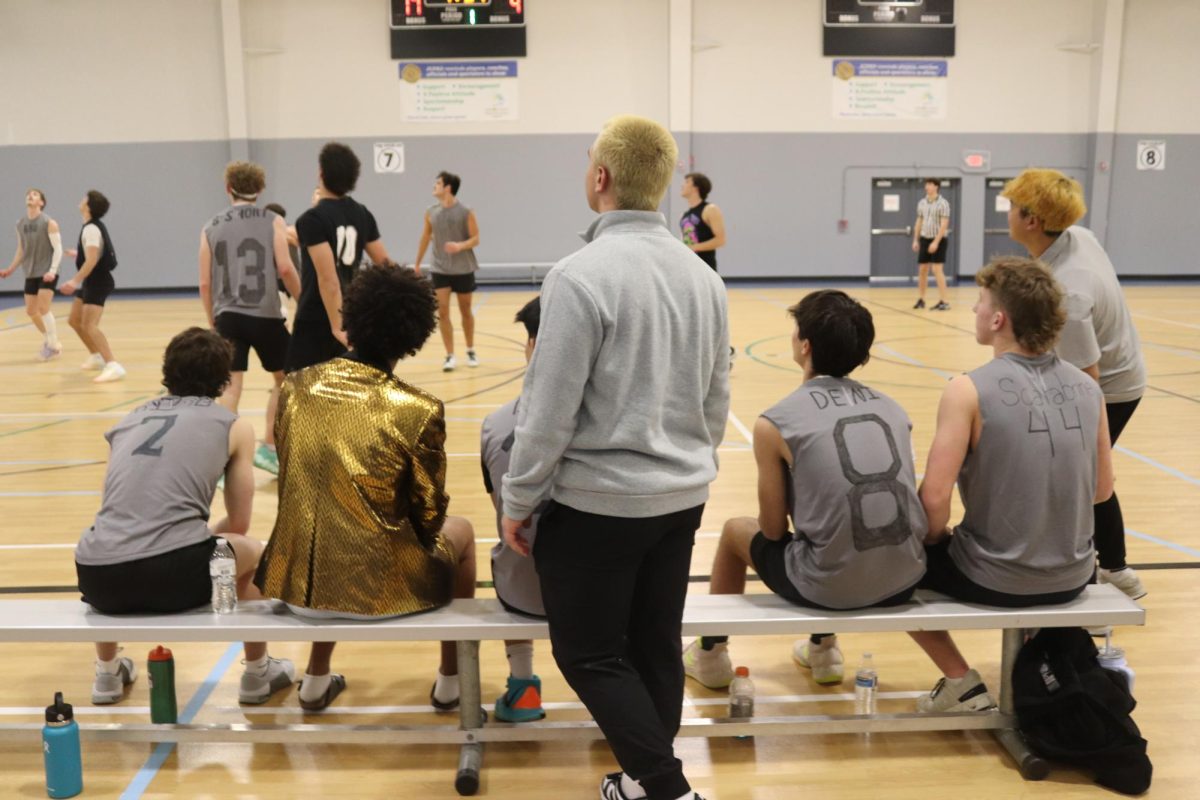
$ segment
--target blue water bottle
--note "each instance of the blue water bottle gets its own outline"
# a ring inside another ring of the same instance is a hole
[[[64,702],[62,692],[56,692],[54,704],[46,708],[43,744],[47,791],[49,798],[70,798],[82,792],[82,765],[79,728],[73,717],[73,706]]]

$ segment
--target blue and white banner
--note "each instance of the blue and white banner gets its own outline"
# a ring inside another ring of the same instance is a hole
[[[946,115],[947,82],[948,69],[946,60],[837,59],[832,62],[832,87],[833,117],[840,119],[944,119]]]
[[[516,61],[475,61],[471,62],[400,62],[399,67],[403,119],[407,122],[451,122],[512,121],[518,119],[518,69]]]

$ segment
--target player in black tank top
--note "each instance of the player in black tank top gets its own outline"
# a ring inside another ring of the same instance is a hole
[[[724,245],[726,240],[723,216],[720,209],[706,200],[711,188],[711,181],[701,173],[691,173],[684,178],[681,195],[691,206],[682,216],[680,222],[682,240],[706,263],[715,271],[717,270],[716,250]]]

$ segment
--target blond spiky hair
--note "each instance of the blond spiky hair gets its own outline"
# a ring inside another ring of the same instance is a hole
[[[260,166],[251,162],[241,161],[234,161],[227,165],[225,172],[225,182],[232,190],[234,194],[246,199],[255,199],[265,186],[265,170]]]
[[[655,211],[670,184],[678,154],[678,148],[671,134],[660,123],[630,114],[611,118],[605,125],[592,148],[592,158],[595,163],[606,168],[611,176],[619,209]]]
[[[1044,232],[1058,233],[1073,225],[1086,214],[1087,209],[1079,182],[1054,169],[1028,169],[1005,185],[1001,194],[1022,210],[1042,220]]]

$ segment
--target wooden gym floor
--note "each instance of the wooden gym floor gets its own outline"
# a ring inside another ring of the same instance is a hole
[[[1115,461],[1131,556],[1149,590],[1147,627],[1117,630],[1115,636],[1137,674],[1137,721],[1150,744],[1156,798],[1194,798],[1195,754],[1200,743],[1200,638],[1194,618],[1200,599],[1200,379],[1200,284],[1128,285],[1126,292],[1148,361],[1150,389],[1119,444]],[[122,382],[96,386],[77,366],[86,354],[66,324],[67,301],[54,303],[65,347],[63,358],[41,365],[33,357],[40,343],[15,297],[0,300],[0,595],[71,597],[75,594],[72,547],[99,507],[107,450],[102,434],[123,414],[159,392],[161,353],[171,335],[204,319],[194,297],[118,297],[109,302],[102,325],[129,376]],[[1063,769],[1043,783],[1026,783],[987,733],[954,733],[763,737],[747,740],[680,740],[677,751],[696,790],[712,799],[788,800],[811,792],[825,798],[1091,798],[1098,792],[1086,775]],[[86,797],[453,797],[454,747],[187,745],[84,744]],[[437,334],[417,357],[399,364],[398,374],[444,398],[448,423],[450,510],[476,524],[480,581],[489,580],[487,552],[495,541],[493,510],[479,477],[478,438],[482,417],[520,392],[524,330],[511,317],[535,292],[531,289],[486,289],[477,296],[479,369],[443,374]],[[732,376],[733,400],[721,461],[693,558],[694,592],[704,592],[719,529],[728,516],[755,514],[754,468],[747,435],[757,414],[796,387],[801,375],[790,359],[788,307],[808,290],[798,287],[732,284],[729,291],[733,338],[739,353]],[[859,287],[848,289],[874,313],[877,335],[871,361],[856,377],[894,396],[911,415],[920,473],[931,440],[937,402],[947,378],[985,362],[991,354],[973,341],[973,286],[952,288],[950,312],[911,311],[914,289]],[[347,675],[348,688],[324,719],[332,722],[374,724],[434,721],[425,702],[437,662],[432,645],[345,644],[337,649],[334,668]],[[81,723],[148,719],[148,687],[143,674],[119,707],[91,707],[92,646],[3,645],[5,678],[0,684],[0,715],[8,722],[36,720],[57,689],[76,705]],[[595,797],[600,776],[617,768],[603,742],[488,745],[480,796],[507,798]],[[240,710],[235,699],[240,648],[219,644],[175,645],[179,707],[194,706],[196,722],[300,722],[294,690],[260,709]],[[790,637],[735,638],[730,646],[736,663],[750,666],[762,711],[846,713],[852,686],[820,688],[790,658]],[[881,710],[907,710],[939,675],[903,634],[842,636],[849,672],[863,651],[873,651],[881,679]],[[33,737],[26,745],[0,745],[5,797],[44,797],[40,749]],[[582,713],[542,642],[534,655],[551,719],[574,718]],[[963,652],[993,686],[998,682],[999,634],[990,631],[959,636]],[[241,409],[262,432],[268,379],[252,358]],[[267,539],[277,507],[274,480],[259,471],[252,534]],[[502,645],[484,645],[484,697],[497,697],[507,674]],[[689,681],[685,714],[723,715],[721,696]],[[284,644],[271,649],[304,667],[306,646]],[[127,650],[144,672],[146,647]]]

